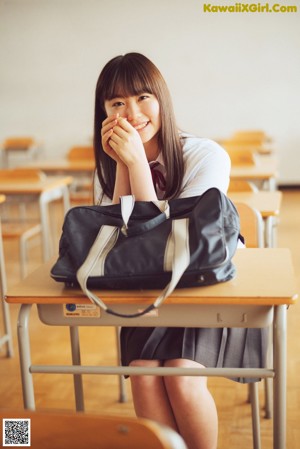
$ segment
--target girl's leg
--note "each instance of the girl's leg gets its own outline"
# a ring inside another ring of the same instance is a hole
[[[135,411],[137,416],[143,418],[151,419],[162,424],[169,426],[178,432],[178,430],[172,409],[167,394],[163,378],[158,376],[130,376],[133,400]],[[157,360],[136,360],[131,362],[130,366],[139,366],[154,367],[161,366],[161,362]]]
[[[206,377],[179,376],[169,376],[164,378],[165,386],[179,432],[185,441],[189,449],[216,449],[217,445],[218,431],[218,420],[216,408],[214,401],[207,387],[207,381]],[[202,365],[190,360],[180,359],[166,361],[163,365],[169,367],[173,366],[180,367],[202,367]]]

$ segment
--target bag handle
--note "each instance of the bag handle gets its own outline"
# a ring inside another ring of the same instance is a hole
[[[111,309],[95,294],[87,288],[87,282],[89,277],[92,273],[94,268],[97,266],[97,274],[104,275],[104,265],[106,256],[116,243],[119,233],[119,228],[107,225],[102,226],[91,248],[85,261],[78,270],[76,274],[77,278],[82,290],[91,301],[108,313],[116,316],[128,318],[133,318],[141,316],[160,306],[167,297],[172,293],[190,262],[189,241],[189,236],[188,231],[189,221],[187,217],[182,219],[174,220],[172,223],[171,237],[173,240],[172,275],[169,283],[153,303],[142,311],[134,314],[123,314],[116,312]]]
[[[153,201],[153,203],[160,211],[162,213],[146,222],[130,227],[128,227],[128,223],[135,204],[135,197],[132,195],[120,196],[122,220],[123,218],[123,225],[121,231],[124,235],[129,237],[141,234],[150,230],[154,228],[170,217],[170,208],[169,204],[167,200],[161,200]]]

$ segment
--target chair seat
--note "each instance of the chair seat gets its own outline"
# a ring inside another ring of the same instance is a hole
[[[4,239],[17,238],[19,238],[23,236],[28,238],[41,232],[41,225],[38,223],[29,223],[15,222],[17,223],[11,222],[2,223],[2,234]]]

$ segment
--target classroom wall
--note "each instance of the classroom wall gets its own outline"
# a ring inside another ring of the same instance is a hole
[[[168,82],[173,97],[179,127],[198,135],[216,138],[229,136],[235,129],[262,128],[274,138],[280,160],[280,183],[300,185],[300,125],[300,7],[296,13],[211,13],[203,11],[203,0],[65,0],[0,0],[0,141],[10,135],[32,134],[43,140],[45,157],[55,158],[65,154],[71,145],[90,142],[93,132],[94,90],[99,73],[104,64],[114,56],[131,51],[143,52],[158,66]],[[210,5],[235,5],[234,0],[213,0]],[[298,5],[297,0],[283,0],[280,5]]]

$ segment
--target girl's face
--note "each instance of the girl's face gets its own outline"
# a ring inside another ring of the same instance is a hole
[[[119,114],[119,116],[127,119],[128,121],[138,132],[144,145],[150,142],[157,134],[161,127],[160,110],[159,103],[156,97],[152,94],[146,92],[135,96],[125,97],[119,96],[110,100],[106,100],[104,104],[107,115],[108,116],[115,114]]]

